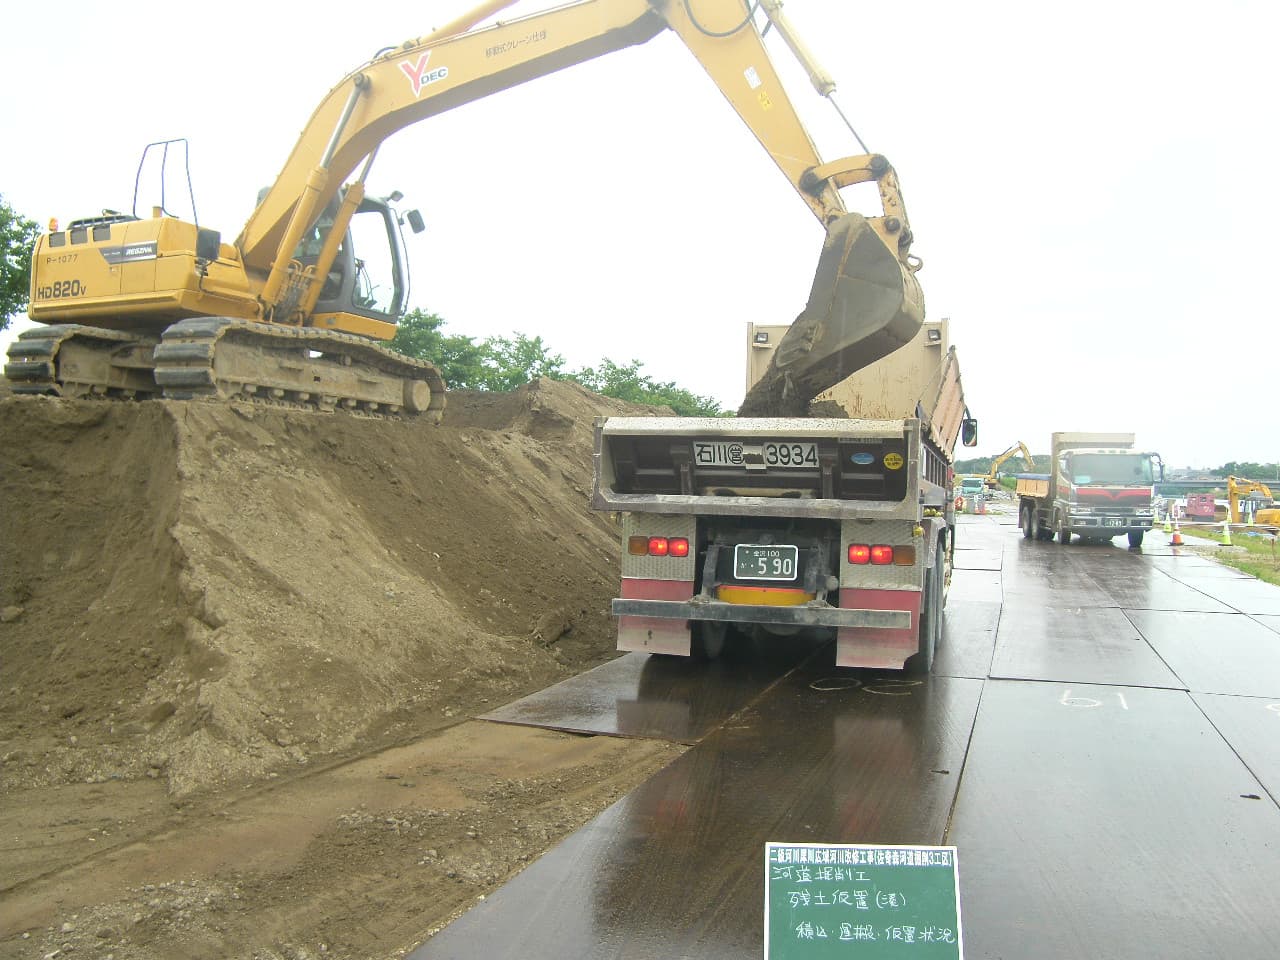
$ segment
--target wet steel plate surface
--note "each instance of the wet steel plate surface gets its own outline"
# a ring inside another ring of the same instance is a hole
[[[543,727],[571,732],[663,739],[693,744],[762,693],[804,657],[812,655],[819,646],[813,639],[778,640],[756,643],[733,635],[728,642],[740,644],[713,663],[701,663],[690,659],[658,657],[632,652],[573,678],[478,717],[483,720]]]
[[[1243,613],[1263,615],[1280,615],[1280,587],[1259,580],[1205,576],[1193,573],[1177,575],[1181,581]]]
[[[643,683],[645,664],[623,657],[576,693],[594,730],[700,742],[413,953],[414,958],[758,958],[762,944],[762,848],[767,841],[955,843],[958,847],[966,958],[1072,960],[1084,957],[1222,958],[1272,960],[1280,926],[1280,616],[1195,610],[1222,585],[1257,603],[1268,594],[1201,556],[1026,541],[991,518],[963,518],[961,535],[972,550],[1001,552],[1001,570],[956,570],[933,678],[920,682],[895,674],[837,670],[822,649],[790,671],[776,664],[773,681],[730,662],[713,684],[706,666],[678,660]],[[631,717],[621,703],[652,704],[649,716]],[[1019,679],[989,679],[990,671],[1018,674]],[[520,709],[550,716],[535,700]]]
[[[983,678],[988,676],[994,651],[997,629],[1000,620],[1001,606],[998,602],[961,600],[954,590],[944,609],[942,638],[936,651],[933,672],[935,676]]]
[[[1114,605],[1127,608],[1197,612],[1232,612],[1230,606],[1148,564],[1144,564],[1137,570],[1118,571],[1107,569],[1089,572],[1090,577]]]
[[[941,844],[982,684],[976,680],[936,678],[924,682],[823,668],[811,660],[724,728],[716,731],[410,955],[414,958],[536,958],[695,957],[700,959],[756,957],[763,951],[763,846],[769,840]]]
[[[1185,692],[991,681],[984,692],[950,838],[959,847],[966,958],[1228,958],[1258,960],[1275,956],[1280,893],[1275,853],[1280,847],[1280,814],[1249,771]]]
[[[1037,607],[1021,604],[1007,606],[1002,613],[990,675],[1001,678],[1182,688],[1186,686],[1166,665],[1121,610],[1107,607],[1087,610],[1077,607]]]
[[[959,599],[1000,603],[1002,599],[1002,574],[998,572],[982,571],[953,570],[951,580],[951,594]]]
[[[1166,611],[1132,610],[1126,613],[1154,649],[1191,691],[1280,698],[1280,643],[1276,634],[1254,619],[1241,614],[1176,613]]]
[[[1255,698],[1194,693],[1193,698],[1226,740],[1231,744],[1242,760],[1274,801],[1280,803],[1280,698]]]
[[[1002,564],[1002,551],[987,549],[957,547],[954,556],[954,567],[959,570],[977,570],[1000,571]]]

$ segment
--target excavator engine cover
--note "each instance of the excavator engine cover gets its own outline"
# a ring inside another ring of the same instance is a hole
[[[885,242],[868,219],[854,212],[840,216],[828,229],[808,302],[779,344],[766,372],[748,393],[739,412],[740,416],[804,416],[813,397],[908,343],[918,332],[924,320],[923,294],[913,272]]]

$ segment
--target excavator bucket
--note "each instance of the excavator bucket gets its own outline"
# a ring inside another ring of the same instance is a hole
[[[924,318],[924,298],[913,271],[884,240],[868,218],[849,212],[829,225],[807,305],[781,340],[766,372],[748,393],[739,412],[739,416],[770,417],[806,415],[810,401],[825,390],[908,343],[920,329]]]

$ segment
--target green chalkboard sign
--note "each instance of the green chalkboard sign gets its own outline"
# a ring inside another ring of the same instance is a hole
[[[956,851],[955,847],[858,845],[770,842],[765,850],[765,960],[816,960],[829,957],[850,960],[906,960],[912,958],[959,960],[963,957]]]

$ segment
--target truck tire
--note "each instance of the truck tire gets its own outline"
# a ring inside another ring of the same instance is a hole
[[[1065,517],[1060,517],[1057,530],[1057,534],[1060,544],[1067,545],[1071,539],[1071,534],[1069,529],[1066,525]]]
[[[904,665],[904,672],[914,675],[926,675],[930,673],[937,647],[941,637],[943,598],[942,593],[945,581],[944,554],[939,546],[933,567],[926,573],[921,604],[918,651],[907,659]]]
[[[1030,539],[1033,535],[1031,520],[1031,516],[1033,509],[1028,505],[1024,504],[1021,509],[1020,514],[1020,525],[1022,529],[1022,534],[1025,539]]]
[[[1039,510],[1033,507],[1033,525],[1035,532],[1035,539],[1042,541],[1049,541],[1053,539],[1054,533],[1052,528],[1041,521]]]
[[[693,659],[704,662],[709,662],[717,659],[723,651],[729,627],[727,623],[716,621],[694,621],[692,625],[691,648],[691,655]]]
[[[1030,532],[1030,537],[1036,540],[1043,539],[1042,532],[1039,525],[1038,512],[1034,505],[1031,505],[1028,510],[1027,527]]]
[[[1128,534],[1128,541],[1130,549],[1136,549],[1142,546],[1144,535],[1144,531],[1138,530],[1140,531],[1130,531]]]

